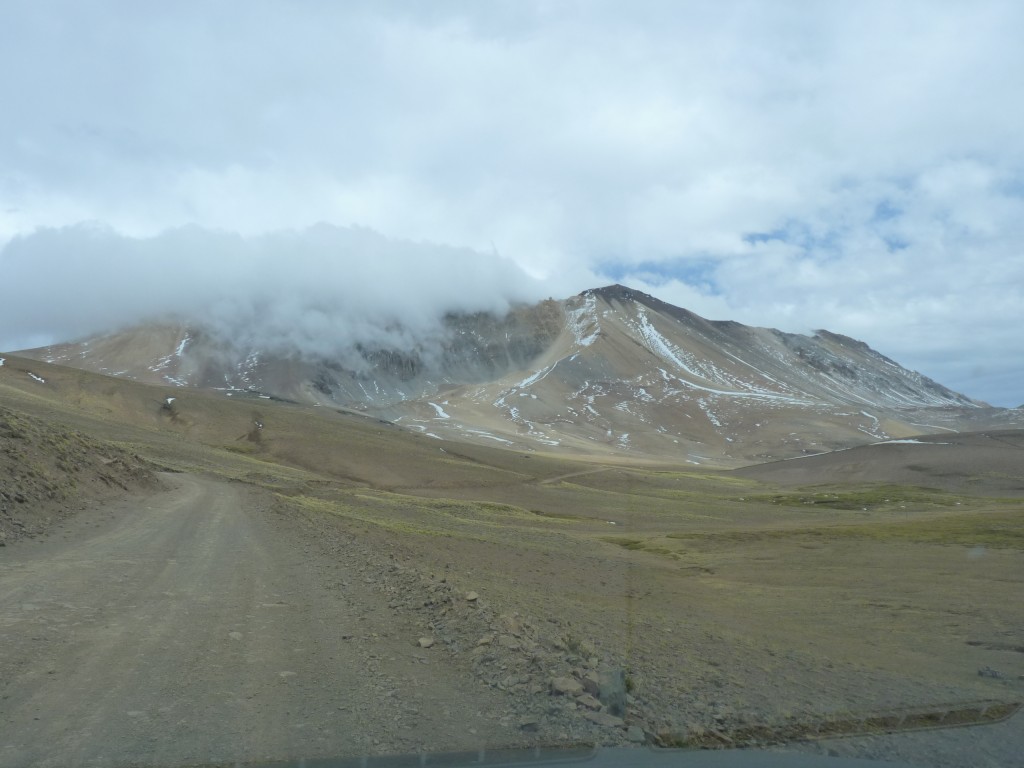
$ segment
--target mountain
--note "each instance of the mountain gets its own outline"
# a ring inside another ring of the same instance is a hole
[[[280,398],[316,406],[360,410],[429,436],[532,450],[587,455],[609,454],[719,466],[756,463],[924,433],[1013,425],[1021,413],[988,407],[901,366],[858,341],[823,330],[809,336],[707,319],[629,288],[616,285],[584,292],[567,300],[518,307],[503,317],[480,313],[445,316],[438,338],[405,350],[358,343],[333,359],[238,345],[194,324],[142,326],[108,335],[19,353],[28,357],[152,383],[220,389],[226,396]]]

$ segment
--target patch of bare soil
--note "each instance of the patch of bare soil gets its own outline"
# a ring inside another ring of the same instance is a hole
[[[0,407],[0,544],[41,533],[50,526],[92,502],[106,500],[118,494],[153,486],[153,476],[148,462],[113,445],[35,418]]]

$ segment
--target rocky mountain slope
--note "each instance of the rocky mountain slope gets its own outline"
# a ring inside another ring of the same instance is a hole
[[[1017,424],[1020,412],[989,408],[901,366],[858,341],[823,330],[809,336],[706,319],[642,293],[617,285],[588,291],[567,300],[520,307],[502,318],[484,314],[447,316],[437,341],[402,350],[358,345],[337,360],[237,346],[206,329],[184,325],[154,325],[22,353],[46,361],[154,383],[222,389],[227,397],[245,393],[368,412],[430,437],[474,441],[513,448],[590,455],[614,454],[721,466],[743,464],[802,455],[915,434]]]

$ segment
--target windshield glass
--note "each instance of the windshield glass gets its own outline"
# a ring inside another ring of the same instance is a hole
[[[1021,305],[1024,184],[1022,8],[1009,4],[608,3],[71,3],[12,3],[0,28],[0,454],[0,765],[176,766],[395,757],[412,765],[552,759],[693,760],[724,749],[839,765],[844,758],[925,766],[1015,766],[1024,754],[1024,348]]]

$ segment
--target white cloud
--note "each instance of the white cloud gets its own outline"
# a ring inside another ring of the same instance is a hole
[[[437,341],[446,311],[505,313],[512,303],[542,298],[542,288],[509,260],[451,247],[390,240],[370,230],[319,225],[308,229],[248,237],[190,227],[172,230],[150,238],[130,238],[95,224],[43,230],[12,240],[0,253],[0,270],[5,276],[5,300],[0,306],[0,348],[25,347],[24,338],[39,344],[71,339],[144,321],[173,317],[202,321],[232,339],[275,349],[296,349],[313,354],[345,354],[357,343],[407,349]]]
[[[966,382],[968,394],[1014,405],[1024,401],[1024,343],[1004,331],[1021,325],[1021,209],[1024,192],[1024,49],[1019,43],[1024,7],[1015,2],[550,3],[544,2],[131,4],[115,1],[85,5],[69,2],[23,4],[7,14],[0,31],[0,79],[0,238],[95,219],[133,236],[149,236],[187,223],[251,235],[325,222],[369,227],[396,239],[421,240],[503,254],[548,283],[548,293],[566,294],[615,277],[669,292],[696,311],[729,312],[738,320],[796,330],[825,326],[863,339],[945,383]],[[691,275],[694,263],[712,284],[687,288],[670,280]]]

